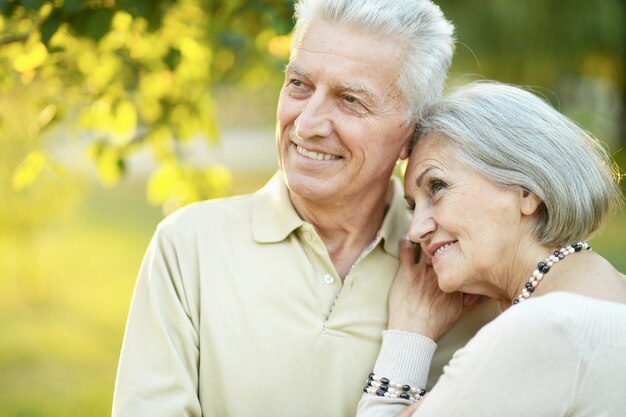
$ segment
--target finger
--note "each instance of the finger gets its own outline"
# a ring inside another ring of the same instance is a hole
[[[417,402],[415,402],[400,413],[395,416],[396,417],[409,417],[413,415],[413,414],[420,404]]]
[[[477,303],[477,302],[481,296],[480,295],[465,293],[463,295],[463,306],[466,307],[470,307]]]
[[[464,314],[473,308],[477,305],[481,303],[484,297],[479,295],[473,294],[464,294],[463,296],[463,300],[462,313]]]
[[[406,264],[411,265],[416,263],[416,251],[414,247],[412,242],[406,238],[402,238],[399,243],[400,249],[400,264]]]

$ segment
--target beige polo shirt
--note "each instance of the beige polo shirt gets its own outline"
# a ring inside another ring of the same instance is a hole
[[[387,297],[398,263],[398,241],[406,232],[409,219],[399,181],[393,178],[387,214],[376,239],[364,252],[342,283],[321,240],[312,226],[300,219],[291,204],[282,176],[277,173],[266,186],[255,194],[194,204],[176,212],[160,224],[144,258],[134,293],[121,354],[113,404],[113,417],[201,416],[248,417],[353,416],[362,393],[361,388],[376,359],[387,318]],[[433,363],[432,377],[437,377],[454,350],[463,344],[490,315],[491,311],[468,318],[441,342]]]

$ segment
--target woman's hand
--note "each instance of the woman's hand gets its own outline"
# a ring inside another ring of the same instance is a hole
[[[396,417],[411,417],[417,409],[421,403],[420,401],[417,401],[395,416]]]
[[[435,341],[444,335],[477,300],[479,296],[466,294],[458,292],[446,293],[440,290],[434,270],[423,252],[419,262],[415,264],[416,252],[409,240],[403,239],[400,243],[400,264],[389,297],[389,319],[388,328],[421,334]]]

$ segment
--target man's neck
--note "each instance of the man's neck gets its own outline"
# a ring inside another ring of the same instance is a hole
[[[373,241],[383,222],[387,207],[387,193],[391,190],[388,188],[375,193],[372,189],[364,198],[354,198],[349,201],[316,202],[304,199],[290,193],[292,204],[302,219],[313,225],[323,242],[336,269],[342,280],[346,277],[355,261],[359,258],[365,248]]]

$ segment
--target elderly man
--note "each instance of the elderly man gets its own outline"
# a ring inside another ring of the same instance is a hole
[[[362,392],[361,388],[374,363],[387,320],[387,297],[398,263],[398,243],[407,230],[409,217],[398,180],[390,178],[398,159],[408,156],[407,147],[420,111],[440,94],[452,54],[452,28],[435,5],[425,0],[299,0],[296,5],[296,25],[290,62],[287,66],[277,112],[277,145],[280,170],[263,189],[251,195],[195,204],[172,214],[160,224],[144,259],[135,290],[121,355],[113,408],[113,416],[240,416],[352,416]],[[443,363],[486,321],[488,314],[474,313],[458,324],[442,341],[433,365],[432,379],[440,375]]]

